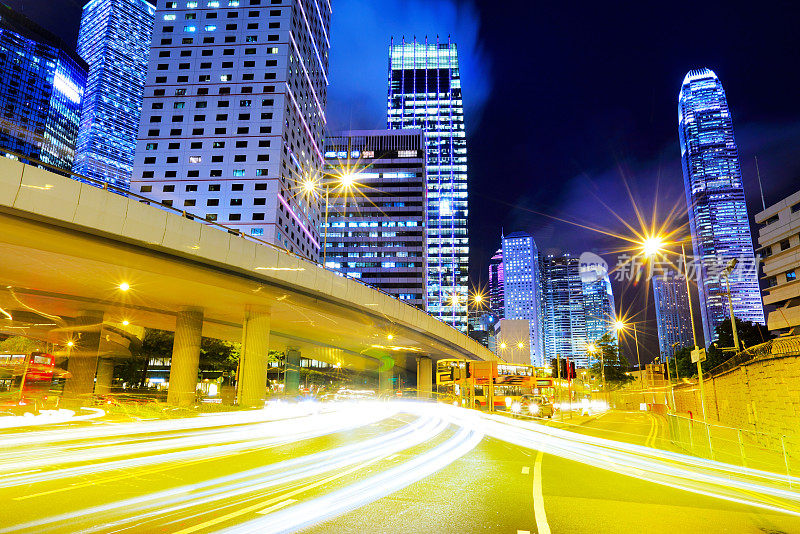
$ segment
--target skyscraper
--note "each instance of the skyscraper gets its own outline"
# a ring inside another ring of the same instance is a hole
[[[90,66],[84,99],[74,167],[75,172],[125,189],[129,187],[132,170],[154,20],[155,7],[146,0],[91,0],[83,8],[78,41],[78,53]]]
[[[426,265],[425,204],[426,184],[425,152],[421,130],[363,130],[340,132],[327,137],[325,143],[326,166],[322,185],[329,189],[327,222],[323,221],[323,245],[325,249],[325,265],[382,290],[423,310],[426,304]]]
[[[489,310],[500,318],[503,318],[504,308],[504,277],[503,254],[502,246],[492,257],[489,262],[488,287]]]
[[[670,270],[661,275],[654,277],[652,282],[656,314],[660,353],[663,361],[666,361],[674,355],[675,351],[681,348],[694,346],[688,295],[685,278]]]
[[[72,170],[88,65],[57,37],[0,2],[0,108],[4,111],[0,122],[0,147],[67,170]]]
[[[546,363],[555,358],[567,358],[579,367],[588,367],[586,317],[582,282],[579,270],[579,259],[566,254],[561,256],[549,255],[541,258],[540,264],[543,320],[543,343]]]
[[[529,328],[528,346],[530,355],[530,361],[535,365],[544,365],[541,337],[540,308],[541,301],[538,250],[533,237],[529,234],[522,232],[515,232],[503,237],[502,249],[504,280],[504,319],[511,320],[527,320]]]
[[[410,42],[391,43],[389,51],[388,125],[390,129],[420,128],[424,131],[428,165],[427,204],[428,260],[427,287],[428,312],[463,331],[467,331],[468,264],[469,249],[467,231],[467,160],[462,97],[456,44],[449,42],[422,43],[415,40]]]
[[[322,140],[324,127],[329,43],[330,3],[311,0],[278,3],[262,0],[186,1],[158,0],[131,190],[241,230],[316,261],[319,255],[320,209],[318,199],[298,194],[298,184],[308,177],[318,177],[323,165]]]
[[[607,269],[599,265],[585,265],[581,264],[579,268],[583,286],[583,293],[587,343],[594,343],[601,339],[605,334],[610,334],[615,341],[617,337],[613,324],[616,318],[613,293]]]
[[[716,74],[707,68],[690,71],[685,77],[679,94],[678,115],[684,182],[695,260],[701,267],[698,282],[701,313],[706,345],[717,339],[715,328],[725,320],[729,320],[725,282],[721,274],[732,259],[738,259],[739,265],[730,277],[734,315],[740,319],[764,324],[764,316],[745,199],[737,146],[734,139],[732,120],[725,92]]]

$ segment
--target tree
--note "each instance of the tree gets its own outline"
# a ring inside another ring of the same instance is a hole
[[[12,336],[0,341],[0,352],[15,352],[26,353],[36,351],[42,351],[46,350],[46,343],[42,341],[32,339],[22,336]]]
[[[734,347],[733,335],[730,321],[726,320],[719,324],[715,329],[718,337],[717,341],[711,344],[707,353],[707,360],[701,364],[705,373],[723,363],[736,354],[739,351],[723,350]],[[768,341],[774,337],[765,326],[749,321],[743,321],[735,318],[737,333],[740,343],[747,347],[751,347]]]
[[[606,333],[602,338],[595,343],[599,352],[594,355],[595,361],[591,368],[592,373],[598,378],[602,377],[600,353],[602,353],[602,360],[605,372],[605,380],[607,389],[617,389],[633,379],[633,378],[625,374],[628,369],[627,362],[623,361],[620,356],[616,340],[610,333]]]

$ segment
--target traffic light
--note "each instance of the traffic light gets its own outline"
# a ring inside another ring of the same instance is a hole
[[[575,363],[570,361],[569,366],[569,372],[570,370],[569,376],[568,374],[570,380],[575,378],[577,376],[576,374],[576,370]]]
[[[558,365],[558,360],[554,358],[551,361],[552,376],[554,377],[558,377],[559,370]]]

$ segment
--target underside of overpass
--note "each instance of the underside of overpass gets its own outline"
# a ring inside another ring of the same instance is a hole
[[[142,327],[175,331],[179,316],[199,311],[195,334],[236,342],[247,341],[246,317],[259,317],[258,328],[269,330],[266,339],[251,337],[251,345],[272,350],[297,349],[305,357],[359,370],[377,370],[392,365],[416,373],[417,358],[496,359],[490,351],[462,333],[385,294],[284,251],[167,211],[31,166],[0,157],[0,332],[45,339],[67,350],[65,344],[77,327],[87,328],[87,315],[103,325],[100,343],[118,352],[136,339]]]

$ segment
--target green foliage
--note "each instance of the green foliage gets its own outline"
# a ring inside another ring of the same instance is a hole
[[[602,377],[600,352],[602,355],[602,362],[604,367],[606,387],[611,390],[621,387],[632,380],[632,377],[625,374],[628,369],[627,362],[621,358],[616,340],[610,333],[606,333],[602,338],[595,343],[599,351],[592,356],[596,361],[591,367],[591,373],[599,379]]]
[[[36,351],[42,351],[46,350],[46,343],[38,340],[36,340],[21,336],[12,336],[0,342],[0,352],[15,352],[24,353]]]

